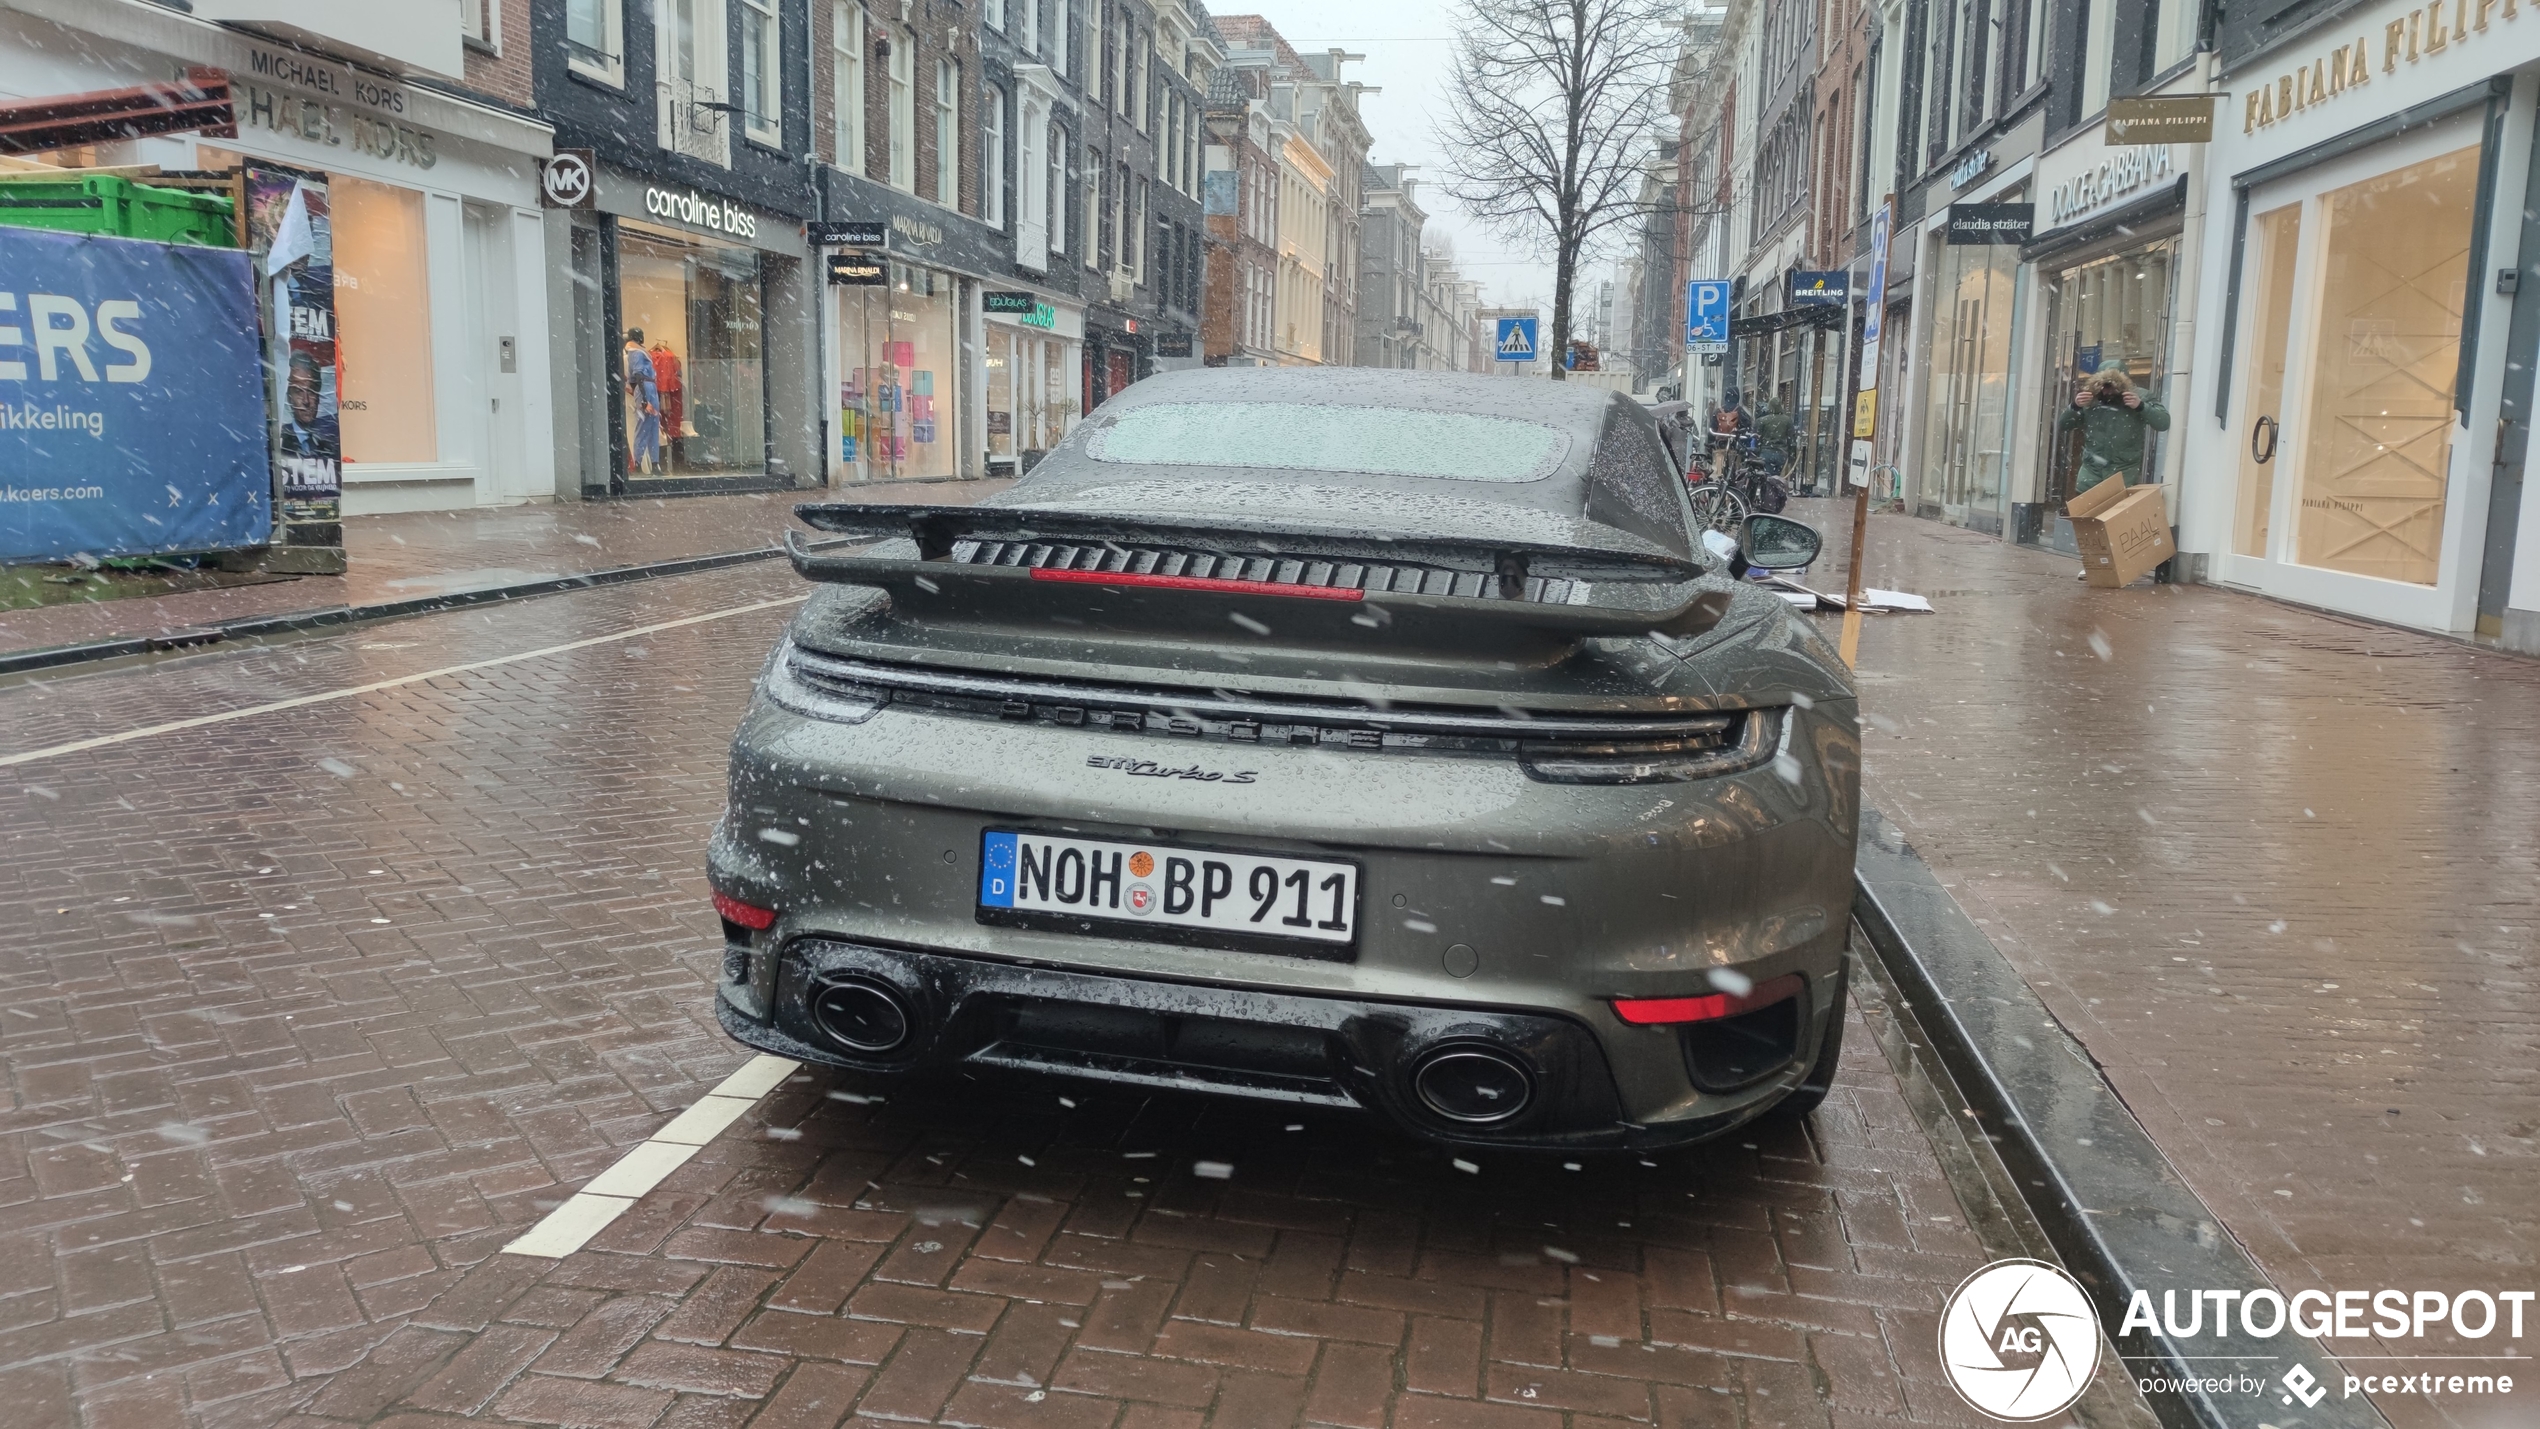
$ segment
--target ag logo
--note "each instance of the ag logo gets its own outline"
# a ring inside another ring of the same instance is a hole
[[[2016,1258],[1992,1263],[1962,1282],[1945,1304],[1939,1338],[1940,1363],[1953,1386],[1975,1410],[2014,1423],[2041,1420],[2061,1413],[2078,1399],[2096,1370],[2099,1346],[2095,1312],[2082,1288],[2056,1265]]]
[[[541,192],[547,207],[569,209],[591,207],[595,188],[594,158],[591,151],[582,149],[560,149],[541,166]]]

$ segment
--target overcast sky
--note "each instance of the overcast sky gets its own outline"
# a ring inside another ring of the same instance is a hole
[[[1411,163],[1422,184],[1415,197],[1429,216],[1427,232],[1451,238],[1463,274],[1482,283],[1484,305],[1549,308],[1553,281],[1547,256],[1512,250],[1471,223],[1441,190],[1446,175],[1434,129],[1443,112],[1452,57],[1451,4],[1438,0],[1206,0],[1213,14],[1261,14],[1301,53],[1338,46],[1368,58],[1345,69],[1345,75],[1384,91],[1364,98],[1361,113],[1372,137],[1370,163]],[[1581,275],[1586,283],[1606,274]]]

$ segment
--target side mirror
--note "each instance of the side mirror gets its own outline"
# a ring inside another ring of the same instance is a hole
[[[1746,520],[1742,545],[1745,561],[1751,567],[1767,570],[1794,570],[1812,565],[1821,552],[1822,538],[1816,530],[1798,521],[1766,514],[1754,514]]]

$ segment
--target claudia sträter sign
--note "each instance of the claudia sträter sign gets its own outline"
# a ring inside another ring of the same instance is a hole
[[[0,562],[236,549],[269,542],[272,517],[255,280],[244,252],[0,226]]]

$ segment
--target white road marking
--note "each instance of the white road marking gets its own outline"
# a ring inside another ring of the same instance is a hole
[[[229,711],[168,722],[0,757],[0,767],[12,766],[147,738],[367,694],[451,675],[465,673],[543,657],[798,603],[809,597],[794,596],[735,607],[489,659],[453,665],[368,684],[312,694]]]
[[[763,1054],[751,1060],[652,1137],[632,1149],[528,1231],[503,1248],[503,1253],[559,1259],[578,1250],[769,1092],[781,1085],[801,1064],[789,1059]]]

